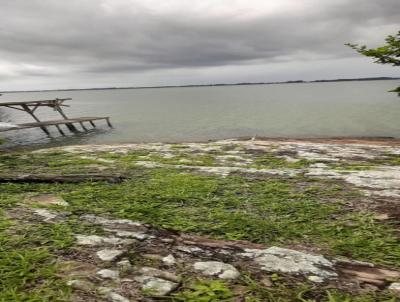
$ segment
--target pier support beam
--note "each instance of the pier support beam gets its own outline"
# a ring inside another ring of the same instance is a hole
[[[41,122],[36,116],[32,110],[25,104],[23,104],[21,105],[24,110],[33,117],[36,121],[40,123]],[[41,129],[49,136],[50,136],[50,132],[48,130],[45,126],[40,126]]]

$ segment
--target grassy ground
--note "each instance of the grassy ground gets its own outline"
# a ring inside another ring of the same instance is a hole
[[[260,243],[290,247],[300,245],[320,249],[327,255],[348,257],[393,267],[400,268],[400,241],[397,234],[398,230],[392,221],[377,221],[374,212],[353,207],[363,199],[359,190],[336,180],[314,179],[301,174],[291,177],[234,173],[226,177],[166,166],[148,169],[135,165],[137,161],[149,160],[167,165],[178,164],[201,166],[218,166],[222,165],[216,158],[223,153],[217,152],[184,154],[184,147],[175,146],[180,155],[170,158],[148,151],[132,151],[128,154],[120,154],[101,152],[84,157],[80,154],[73,155],[59,152],[41,154],[9,153],[0,154],[0,173],[83,173],[101,170],[122,172],[130,177],[128,181],[118,184],[91,182],[76,184],[20,184],[6,183],[0,184],[0,301],[67,301],[70,292],[58,272],[56,261],[58,255],[67,253],[73,246],[74,240],[72,234],[85,228],[76,218],[83,213],[107,214],[116,217],[132,219],[162,227],[224,239],[239,239]],[[274,287],[267,289],[248,277],[240,280],[246,302],[271,301],[390,301],[387,293],[357,295],[341,294],[334,290],[320,289],[305,285],[291,285],[277,280]],[[39,193],[60,194],[69,204],[68,210],[72,213],[67,222],[55,224],[20,225],[3,214],[29,196]],[[179,301],[232,301],[237,294],[232,286],[219,281],[193,280],[170,300]],[[303,160],[292,163],[271,154],[253,154],[253,161],[248,168],[301,169],[310,165],[312,161]],[[398,157],[392,155],[389,161],[382,164],[398,164]],[[359,163],[355,166],[370,167],[373,163]],[[85,234],[97,231],[84,229]],[[226,161],[236,162],[234,156]]]

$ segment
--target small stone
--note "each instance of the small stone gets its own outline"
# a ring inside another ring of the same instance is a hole
[[[143,232],[139,232],[121,231],[117,231],[116,234],[119,237],[125,237],[132,238],[140,240],[144,240],[150,238],[151,236]]]
[[[100,251],[99,251],[96,253],[99,258],[104,261],[113,261],[124,252],[120,250],[106,249],[105,249]]]
[[[70,205],[61,197],[56,195],[50,194],[39,194],[41,195],[37,195],[29,197],[25,199],[25,202],[29,203],[33,203],[43,205],[51,205],[66,206]]]
[[[141,277],[136,277],[135,280],[141,283],[142,283],[142,289],[145,290],[149,291],[150,294],[156,296],[163,296],[167,295],[178,287],[178,283],[173,282],[159,278],[150,276],[139,276]]]
[[[268,287],[272,287],[273,285],[273,284],[270,278],[264,278],[260,280],[260,282],[263,286]]]
[[[107,296],[108,299],[113,302],[130,302],[129,299],[128,299],[117,293],[111,291],[111,292],[108,293]]]
[[[110,244],[113,245],[127,245],[137,242],[133,239],[122,239],[115,237],[105,237],[107,238],[103,238],[104,243]]]
[[[165,271],[150,267],[143,267],[139,269],[138,272],[139,273],[145,276],[157,277],[160,278],[172,281],[177,283],[180,282],[180,278],[174,274],[167,271]]]
[[[57,218],[57,214],[46,209],[35,209],[34,212],[36,214],[42,217],[43,217],[43,221],[48,222],[56,218]]]
[[[114,270],[107,269],[103,269],[99,271],[98,270],[97,275],[98,275],[104,279],[108,279],[117,280],[119,277],[119,272]]]
[[[79,245],[91,245],[91,246],[95,245],[99,245],[103,243],[103,237],[102,237],[95,235],[86,236],[84,235],[76,235],[77,243]]]
[[[88,292],[92,290],[94,286],[93,284],[87,281],[79,280],[71,280],[67,282],[67,285],[73,288],[74,289],[83,291]]]
[[[121,270],[126,272],[132,269],[132,266],[129,260],[122,260],[117,263],[117,265]]]
[[[390,283],[392,284],[388,287],[389,291],[390,291],[395,294],[400,294],[400,282],[393,282],[395,283]]]
[[[174,241],[174,239],[170,238],[162,238],[161,241],[167,243],[173,243]]]
[[[225,279],[234,279],[239,278],[240,274],[237,269],[233,266],[232,265],[221,262],[215,261],[208,261],[204,262],[196,262],[193,266],[195,270],[200,271],[203,275],[212,276],[218,276],[218,278]]]
[[[307,279],[312,282],[317,283],[323,283],[324,281],[324,279],[318,276],[312,275],[310,276],[308,276]]]
[[[174,256],[171,254],[170,254],[167,256],[162,258],[163,263],[168,266],[171,266],[176,264],[176,260]]]
[[[99,287],[98,286],[97,291],[100,295],[106,295],[110,293],[111,291],[112,293],[113,288],[107,287]]]
[[[95,235],[88,235],[90,236],[84,235],[75,235],[75,236],[77,240],[77,244],[80,245],[97,246],[106,244],[115,245],[128,245],[133,243],[136,241],[133,239],[122,239],[115,237],[103,237]]]
[[[109,219],[90,214],[86,214],[88,215],[82,215],[81,218],[89,222],[96,224],[100,224],[106,226],[111,226],[116,224],[120,224],[132,226],[142,226],[142,224],[138,222],[136,222],[126,219]]]
[[[182,246],[178,246],[176,249],[183,252],[191,254],[194,253],[199,253],[204,252],[201,248],[195,247]]]
[[[378,214],[374,216],[376,217],[373,217],[377,220],[381,220],[380,221],[384,220],[388,220],[390,218],[389,215],[390,214],[384,213],[382,214]]]

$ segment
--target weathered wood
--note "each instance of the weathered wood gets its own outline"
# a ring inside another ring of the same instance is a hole
[[[57,99],[47,100],[28,101],[18,102],[4,102],[0,103],[0,107],[3,106],[7,107],[10,106],[20,106],[23,104],[24,104],[28,106],[34,106],[34,107],[38,105],[40,106],[44,106],[53,107],[57,104],[60,106],[67,107],[69,106],[62,103],[67,100],[71,100],[71,98],[61,98],[63,99],[57,98]]]
[[[59,125],[55,125],[58,130],[62,136],[65,136],[65,133],[64,133]]]
[[[24,110],[29,114],[39,123],[41,123],[41,122],[36,116],[32,110],[25,104],[23,104],[21,105]],[[43,125],[38,126],[48,135],[50,135],[50,133],[47,128]]]
[[[55,102],[54,109],[65,119],[63,120],[68,120],[68,118],[64,112],[63,111],[60,105],[59,100],[60,99],[56,99]],[[67,128],[72,132],[78,132],[78,129],[71,123],[66,123]]]
[[[107,116],[106,120],[109,127],[112,128],[113,127],[111,123],[109,118]]]
[[[9,183],[7,182],[16,183],[76,183],[92,181],[105,181],[111,183],[119,183],[126,179],[125,177],[119,174],[105,174],[94,173],[90,174],[68,174],[64,175],[54,174],[34,174],[12,175],[0,175],[0,183]]]
[[[58,125],[65,125],[70,131],[74,132],[79,132],[77,128],[73,123],[79,123],[84,131],[89,131],[84,124],[84,122],[88,122],[95,128],[96,126],[94,122],[96,120],[105,120],[108,126],[112,127],[109,117],[92,117],[72,118],[68,118],[64,112],[61,107],[69,106],[62,103],[67,100],[71,100],[71,98],[67,98],[61,99],[57,98],[50,100],[44,100],[21,102],[6,102],[0,103],[0,107],[5,107],[22,111],[26,112],[33,117],[36,123],[28,123],[18,124],[14,127],[5,129],[0,129],[0,133],[1,132],[31,128],[41,128],[47,135],[51,135],[47,127],[50,126],[54,126],[57,128],[61,135],[66,135]],[[63,119],[64,120],[41,121],[39,119],[34,113],[40,106],[46,106],[52,108],[60,114]]]
[[[50,126],[65,125],[69,123],[74,123],[87,122],[99,120],[107,120],[108,117],[84,117],[80,118],[76,118],[65,120],[58,120],[46,121],[34,123],[29,123],[17,124],[15,128],[1,129],[0,128],[0,132],[2,132],[14,130],[19,130],[23,129],[34,128],[44,126]]]
[[[81,126],[83,130],[87,132],[88,130],[83,123],[84,122],[79,122],[79,123]]]

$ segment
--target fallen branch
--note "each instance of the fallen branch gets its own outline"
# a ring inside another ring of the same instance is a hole
[[[120,183],[127,178],[123,176],[118,174],[68,174],[64,175],[54,174],[34,174],[12,175],[0,175],[0,183],[5,183],[9,182],[16,183],[76,183],[92,181],[92,182],[101,181],[105,181],[111,183]]]

